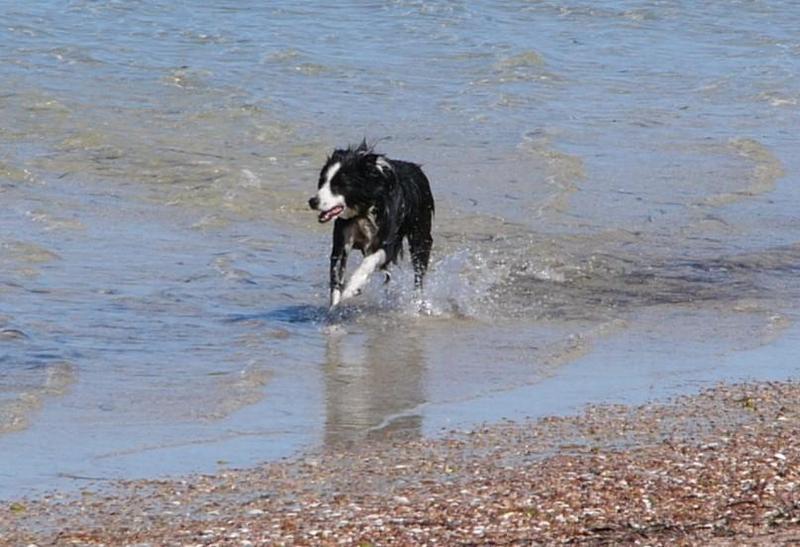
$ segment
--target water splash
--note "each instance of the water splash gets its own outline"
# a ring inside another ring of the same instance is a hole
[[[364,314],[394,314],[406,317],[422,317],[427,316],[448,319],[489,319],[491,315],[491,288],[503,282],[510,270],[500,262],[481,252],[477,252],[470,248],[462,248],[433,261],[425,278],[424,289],[420,291],[414,288],[413,271],[406,263],[392,268],[391,282],[385,284],[381,276],[374,276],[360,304],[342,307],[351,310],[356,307]]]

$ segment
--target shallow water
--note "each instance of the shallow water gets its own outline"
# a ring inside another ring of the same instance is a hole
[[[422,435],[486,420],[563,412],[592,400],[636,401],[723,379],[796,376],[798,270],[800,263],[798,162],[794,134],[800,120],[800,13],[785,2],[730,2],[717,6],[664,2],[399,2],[327,3],[95,2],[0,2],[0,121],[0,497],[97,478],[138,477],[251,464],[309,447]],[[422,313],[413,298],[411,273],[405,264],[386,288],[376,279],[367,292],[334,315],[325,311],[329,233],[304,206],[328,151],[367,136],[390,155],[423,163],[437,198],[434,254]]]

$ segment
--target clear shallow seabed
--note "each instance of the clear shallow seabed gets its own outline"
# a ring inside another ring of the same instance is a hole
[[[146,477],[252,464],[319,445],[345,445],[388,436],[414,437],[476,422],[566,412],[592,401],[635,402],[726,379],[794,377],[798,372],[800,236],[797,130],[800,125],[800,10],[788,2],[735,1],[714,5],[680,2],[432,2],[406,0],[380,3],[140,2],[0,2],[0,486],[0,498],[99,479]],[[434,256],[425,295],[431,314],[420,314],[414,304],[407,264],[386,289],[378,282],[334,317],[325,312],[330,229],[304,208],[328,151],[366,136],[391,156],[421,162],[432,181],[437,203]]]

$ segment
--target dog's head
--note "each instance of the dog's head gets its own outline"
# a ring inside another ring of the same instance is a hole
[[[383,181],[392,168],[384,156],[375,153],[363,140],[359,146],[335,150],[326,162],[320,173],[317,193],[307,201],[311,209],[319,211],[319,222],[324,223],[336,218],[348,219],[365,213],[376,201],[383,188]]]

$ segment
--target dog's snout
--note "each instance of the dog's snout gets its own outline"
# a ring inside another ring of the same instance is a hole
[[[309,207],[314,210],[318,208],[320,200],[317,196],[313,196],[315,197],[311,197],[308,201]]]

